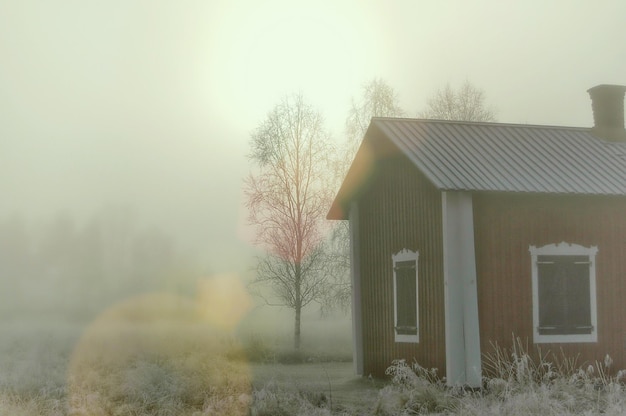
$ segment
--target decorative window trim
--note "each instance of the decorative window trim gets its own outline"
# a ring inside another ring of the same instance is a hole
[[[404,249],[399,252],[392,255],[393,267],[393,285],[394,307],[394,332],[395,342],[419,343],[419,301],[418,270],[418,264],[419,252],[406,249]],[[415,312],[417,325],[415,335],[409,334],[398,334],[397,328],[398,324],[398,307],[396,266],[398,262],[415,261],[415,290],[416,308]]]
[[[579,245],[562,242],[558,244],[551,244],[540,247],[530,246],[529,251],[531,255],[532,263],[532,279],[533,325],[534,343],[574,343],[597,342],[597,312],[595,259],[598,251],[597,246],[586,247]],[[556,256],[587,256],[589,259],[589,285],[590,307],[591,333],[587,334],[539,334],[539,274],[537,257],[541,255]]]

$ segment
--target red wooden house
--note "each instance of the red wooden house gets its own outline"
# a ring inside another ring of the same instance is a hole
[[[331,207],[327,218],[350,221],[352,269],[354,351],[356,374],[382,376],[394,358],[416,359],[423,367],[438,368],[451,384],[481,385],[482,353],[492,351],[492,343],[510,347],[513,335],[548,350],[559,351],[592,363],[610,354],[615,369],[626,368],[626,132],[624,128],[624,86],[602,85],[590,89],[595,125],[592,129],[582,128],[409,119],[373,118],[351,167]]]

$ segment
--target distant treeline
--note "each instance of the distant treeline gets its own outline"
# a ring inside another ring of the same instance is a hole
[[[65,315],[74,319],[88,319],[100,310],[120,300],[138,293],[153,291],[165,291],[182,294],[192,294],[198,275],[190,261],[183,256],[172,237],[157,227],[139,227],[131,212],[125,209],[108,209],[81,223],[69,214],[60,213],[46,220],[37,222],[31,221],[18,214],[0,218],[0,318],[6,318],[33,315],[40,317],[42,313]]]

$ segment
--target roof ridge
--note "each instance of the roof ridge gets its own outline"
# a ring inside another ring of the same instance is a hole
[[[378,120],[385,121],[407,121],[425,123],[447,124],[470,125],[476,125],[500,127],[501,126],[528,128],[542,128],[566,130],[591,131],[591,127],[562,126],[556,125],[525,124],[521,123],[499,122],[469,121],[436,119],[402,117],[372,117],[372,121]]]

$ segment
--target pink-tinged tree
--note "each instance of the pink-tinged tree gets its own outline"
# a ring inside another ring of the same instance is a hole
[[[274,108],[252,134],[249,158],[256,164],[256,171],[245,180],[245,190],[250,223],[256,228],[256,241],[268,254],[259,258],[255,283],[271,287],[272,296],[264,298],[268,304],[288,307],[294,310],[294,347],[299,350],[301,341],[301,314],[304,307],[314,302],[322,304],[332,291],[334,254],[328,250],[326,243],[327,224],[325,216],[331,201],[332,191],[329,161],[332,150],[328,134],[324,129],[322,116],[309,105],[301,95],[287,96]]]

